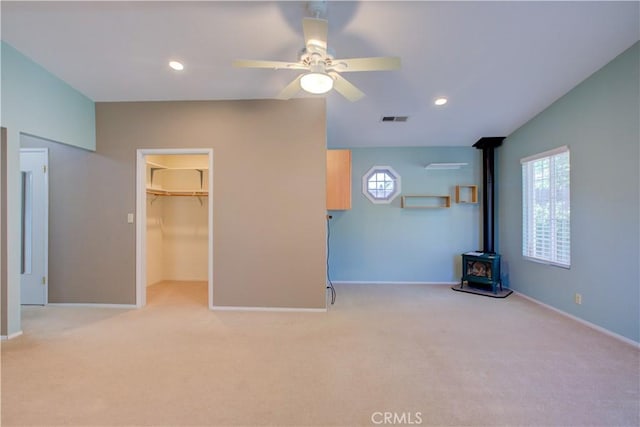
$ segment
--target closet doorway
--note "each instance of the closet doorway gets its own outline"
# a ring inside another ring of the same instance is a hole
[[[148,292],[156,296],[160,291],[165,296],[189,293],[201,294],[202,285],[206,283],[206,304],[210,310],[213,306],[213,196],[213,149],[138,149],[137,153],[136,172],[136,304],[140,308],[147,304],[147,288],[153,285]]]

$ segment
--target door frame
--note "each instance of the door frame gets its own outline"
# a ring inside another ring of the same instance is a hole
[[[136,307],[140,308],[146,305],[147,270],[147,218],[146,199],[146,155],[155,155],[206,154],[208,158],[209,173],[208,178],[208,258],[208,309],[213,310],[213,182],[213,149],[205,148],[197,148],[191,149],[181,148],[173,149],[136,149],[136,157],[136,263]]]
[[[43,274],[45,278],[44,289],[44,305],[48,305],[48,288],[49,284],[48,263],[48,257],[49,217],[49,175],[50,171],[49,166],[49,149],[45,147],[40,148],[20,148],[19,150],[20,154],[24,152],[39,152],[44,154],[44,164],[45,170],[43,178],[44,180],[44,204],[43,208],[44,212],[43,231],[44,259]],[[20,251],[24,250],[21,246]]]

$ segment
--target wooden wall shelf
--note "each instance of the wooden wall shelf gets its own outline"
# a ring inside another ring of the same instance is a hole
[[[407,209],[423,209],[446,208],[450,208],[451,203],[451,199],[449,195],[403,195],[401,198],[401,207]],[[414,199],[414,203],[410,201]]]
[[[456,203],[467,204],[478,204],[478,190],[477,185],[456,185],[455,190],[455,199]]]

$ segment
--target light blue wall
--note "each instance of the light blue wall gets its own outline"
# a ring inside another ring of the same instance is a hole
[[[460,277],[460,253],[480,248],[481,212],[480,205],[456,204],[453,197],[455,185],[481,184],[481,152],[471,147],[439,148],[413,148],[360,148],[352,150],[352,209],[345,211],[331,211],[330,264],[331,279],[338,282],[347,281],[382,282],[457,282]],[[402,194],[450,195],[452,199],[451,209],[400,209],[400,196],[389,205],[372,204],[362,193],[362,176],[374,165],[390,165],[402,178]],[[457,170],[428,171],[424,169],[425,164],[435,162],[465,162],[469,165]]]
[[[16,128],[20,132],[38,136],[58,142],[94,151],[96,147],[95,128],[95,113],[94,102],[4,42],[1,44],[1,116],[2,126],[11,129]]]
[[[586,80],[507,138],[499,151],[499,249],[508,265],[511,288],[547,304],[635,341],[640,341],[640,251],[639,175],[640,155],[640,90],[640,45],[636,44]],[[522,237],[521,212],[522,207],[520,158],[563,145],[570,146],[571,166],[571,270],[525,261],[521,254]],[[582,306],[574,303],[574,293],[582,293]]]
[[[2,301],[0,309],[7,310],[7,330],[9,335],[20,332],[20,276],[19,272],[20,224],[19,154],[20,142],[20,134],[24,133],[90,150],[95,150],[95,111],[94,102],[26,57],[3,41],[0,45],[0,72],[1,76],[0,97],[0,124],[7,129],[7,215],[8,239],[7,268],[8,280],[7,301]]]

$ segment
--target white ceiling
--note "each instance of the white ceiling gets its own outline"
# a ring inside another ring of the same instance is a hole
[[[507,136],[640,38],[639,2],[430,2],[368,1],[360,2],[328,2],[329,44],[337,57],[401,56],[402,70],[348,74],[344,75],[368,95],[353,104],[334,92],[327,95],[328,143],[329,147],[389,146],[469,146],[482,136]],[[231,66],[233,59],[253,59],[295,61],[303,43],[301,19],[308,15],[305,2],[92,2],[1,2],[1,38],[95,101],[264,99],[275,97],[299,72],[291,70],[237,69]],[[382,115],[409,115],[407,123],[380,123]],[[187,68],[181,74],[168,69],[169,58],[182,60]],[[450,103],[439,109],[432,104],[435,96],[447,96]]]

